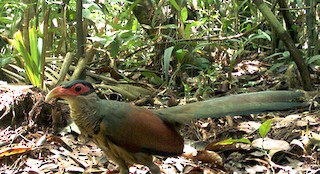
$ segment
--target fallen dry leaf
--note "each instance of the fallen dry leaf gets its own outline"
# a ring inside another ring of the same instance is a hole
[[[10,156],[18,154],[21,154],[31,150],[33,149],[30,147],[9,147],[11,148],[0,149],[0,158],[4,157],[5,156]]]
[[[254,132],[259,129],[259,128],[261,124],[261,123],[254,121],[246,121],[248,122],[243,122],[238,125],[237,127],[238,129],[247,133],[250,134]]]
[[[276,140],[266,137],[268,138],[260,138],[252,141],[252,146],[255,147],[267,150],[289,150],[290,148],[290,147],[289,143],[283,140]]]

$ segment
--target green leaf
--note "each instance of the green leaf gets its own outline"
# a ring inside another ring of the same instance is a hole
[[[40,56],[38,48],[38,38],[36,28],[35,26],[31,26],[31,28],[29,28],[29,34],[30,52],[30,57],[29,55],[30,60],[28,62],[30,63],[25,65],[27,66],[27,67],[32,69],[33,70],[29,73],[29,78],[31,82],[34,86],[39,87],[41,86],[41,73],[40,75],[41,61]],[[27,64],[27,61],[26,62]]]
[[[176,51],[175,50],[175,55],[179,63],[182,63],[184,58],[184,57],[188,51],[187,49],[180,49]]]
[[[277,63],[272,65],[269,70],[271,72],[280,67],[284,65],[286,63],[282,62],[281,63]]]
[[[113,41],[110,46],[111,47],[110,54],[111,52],[111,57],[114,58],[117,56],[120,49],[120,42],[119,37],[116,37]]]
[[[290,56],[290,52],[288,51],[284,51],[282,54],[284,58],[289,58]]]
[[[10,57],[1,57],[0,60],[0,68],[4,68],[7,64],[12,63],[13,59]]]
[[[137,31],[137,30],[139,27],[139,23],[137,18],[135,18],[133,22],[131,30],[133,31]]]
[[[264,36],[264,38],[271,42],[271,38],[270,35],[263,31],[259,29],[258,32],[260,34]]]
[[[83,18],[90,19],[91,20],[95,20],[93,19],[92,19],[91,15],[91,11],[88,9],[84,9],[83,8],[82,13]]]
[[[261,30],[260,31],[259,29],[258,34],[253,34],[249,36],[247,41],[243,43],[245,44],[243,45],[246,45],[251,42],[257,39],[265,39],[269,41],[271,41],[271,37],[266,33]]]
[[[200,26],[205,22],[195,21],[191,23],[186,25],[185,30],[185,35],[184,33],[185,38],[190,38],[191,32],[192,27],[196,27]]]
[[[165,48],[164,55],[163,66],[165,74],[165,79],[166,83],[168,83],[169,77],[169,69],[170,63],[172,52],[174,48],[174,46],[170,47],[166,49]]]
[[[215,145],[228,145],[236,143],[240,143],[251,144],[250,140],[246,138],[236,139],[229,138],[229,139],[221,141],[216,143]]]
[[[9,24],[13,23],[13,20],[11,18],[7,17],[0,17],[0,19],[1,23],[5,24]]]
[[[267,120],[263,123],[260,125],[259,129],[259,133],[262,138],[265,138],[268,133],[271,129],[272,119],[268,119],[270,120]]]
[[[270,59],[274,57],[276,58],[277,57],[282,56],[282,53],[275,53],[270,55],[264,58],[266,59]]]
[[[140,73],[142,74],[140,75],[142,75],[148,78],[149,80],[150,78],[150,82],[156,85],[162,85],[163,83],[163,81],[159,76],[152,72],[144,71]]]
[[[199,57],[195,59],[194,64],[198,69],[202,70],[208,68],[210,65],[210,61],[208,59],[200,57]]]
[[[188,12],[186,7],[184,7],[181,11],[181,18],[183,23],[187,20],[188,16]]]
[[[158,29],[175,29],[179,27],[175,24],[167,24],[169,25],[163,25],[155,27]]]
[[[207,43],[209,42],[205,42],[203,43],[197,44],[196,46],[192,51],[192,53],[197,52],[200,50],[202,50],[204,47],[209,46],[215,46],[219,47],[219,44],[216,42],[211,42]]]
[[[180,11],[180,7],[179,6],[175,0],[169,0],[172,6],[178,11]]]
[[[311,57],[308,59],[308,65],[314,63],[316,61],[320,60],[320,55],[316,55]]]

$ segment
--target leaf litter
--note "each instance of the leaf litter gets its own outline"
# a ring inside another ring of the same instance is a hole
[[[236,116],[231,119],[227,117],[216,119],[202,119],[194,121],[184,126],[181,131],[187,142],[184,154],[178,157],[165,158],[161,157],[156,157],[155,161],[164,173],[227,173],[231,172],[238,173],[255,173],[259,172],[268,173],[274,172],[279,173],[319,173],[319,147],[320,143],[319,110],[297,110],[293,111],[268,113],[245,116]],[[117,173],[116,165],[108,161],[102,151],[93,143],[82,138],[75,126],[71,125],[67,118],[68,108],[62,104],[52,103],[48,105],[43,102],[44,94],[29,87],[21,88],[9,88],[1,87],[1,115],[0,150],[0,169],[1,173],[112,173]],[[249,91],[254,91],[258,88],[263,89],[272,88],[276,86],[273,82],[280,80],[269,77],[265,80],[260,80],[263,76],[255,66],[262,66],[255,63],[246,66],[245,61],[234,74],[239,83],[253,85],[245,89]],[[261,137],[258,130],[263,122],[268,119],[272,119],[271,128],[266,134],[265,138]],[[130,173],[147,173],[148,169],[140,164],[130,167]],[[162,99],[158,96],[154,105],[161,107],[166,106]],[[185,103],[185,99],[173,99]],[[54,112],[51,109],[56,107],[60,109]],[[248,78],[248,74],[256,74]],[[35,103],[39,108],[35,109]],[[236,90],[241,91],[241,87]],[[245,70],[249,67],[250,71]],[[227,91],[223,94],[228,95]],[[226,89],[218,87],[217,89]],[[249,81],[254,83],[247,83]]]

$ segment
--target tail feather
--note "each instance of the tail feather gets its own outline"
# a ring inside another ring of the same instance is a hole
[[[304,106],[307,106],[305,92],[299,91],[264,91],[262,92],[258,92],[242,94],[227,96],[189,104],[157,110],[155,113],[164,120],[171,122],[182,122],[196,118],[216,118],[228,115],[232,116],[237,115],[243,115],[253,113],[259,113],[267,111],[271,111],[286,110]]]

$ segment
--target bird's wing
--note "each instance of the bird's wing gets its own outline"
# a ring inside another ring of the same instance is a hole
[[[166,156],[176,155],[181,154],[183,149],[184,143],[183,139],[180,135],[170,123],[166,123],[151,111],[147,109],[143,108],[139,108],[132,105],[113,101],[109,101],[103,100],[101,106],[102,110],[97,114],[102,114],[102,120],[100,124],[100,131],[102,131],[107,138],[115,144],[124,148],[132,152],[143,152],[151,154]]]

